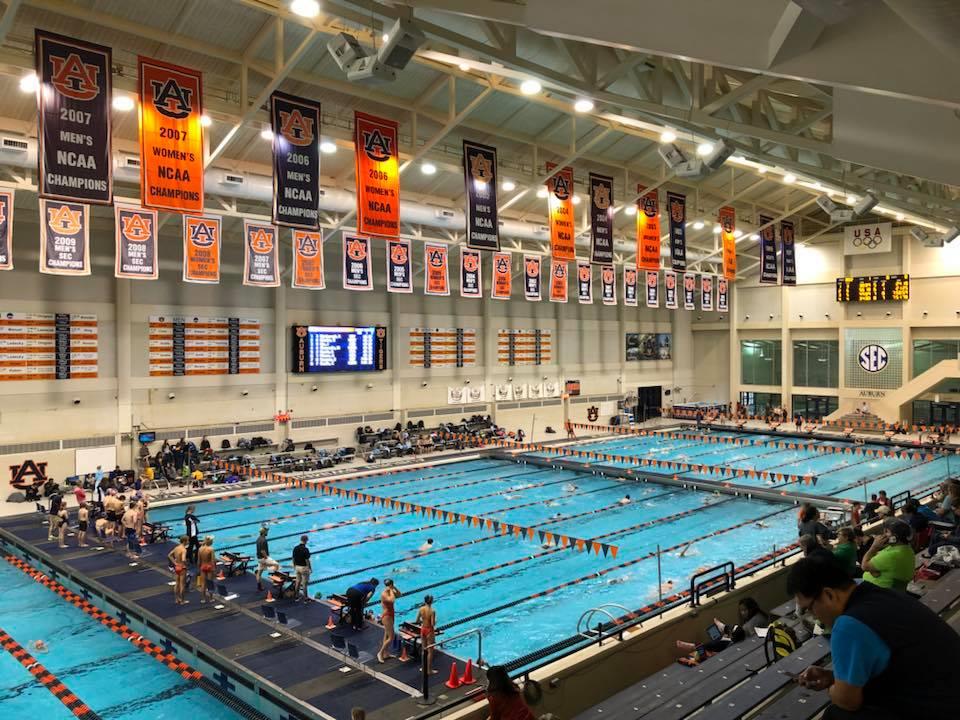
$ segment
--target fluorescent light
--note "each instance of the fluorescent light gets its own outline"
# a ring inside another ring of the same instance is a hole
[[[129,112],[135,108],[135,102],[132,96],[125,94],[115,94],[112,99],[112,105],[113,109],[122,112]]]
[[[858,197],[856,195],[852,194],[848,194],[846,197],[846,203],[850,205],[854,204],[858,201]]]
[[[206,114],[202,114],[200,118],[200,123],[202,127],[209,127],[212,123],[212,118]]]
[[[757,172],[760,174],[764,174],[769,170],[767,169],[770,169],[763,165],[759,164],[756,167]]]
[[[586,113],[592,111],[594,108],[594,104],[592,100],[585,98],[581,98],[576,101],[574,107],[575,111],[579,113]]]
[[[545,187],[541,187],[537,192],[537,197],[542,199],[548,197],[548,192],[546,188]]]
[[[760,236],[758,233],[754,233],[749,236],[749,239],[754,241],[758,241],[760,240]]]
[[[786,184],[791,184],[796,182],[797,178],[794,174],[788,173],[783,176],[783,182]]]
[[[471,67],[468,63],[461,63],[457,66],[462,72],[466,72],[470,71]]]
[[[521,92],[525,95],[536,95],[541,91],[542,87],[539,81],[532,79],[527,79],[522,82],[520,86]]]
[[[631,216],[637,214],[637,208],[635,204],[631,204],[626,206],[624,210],[627,216]]]
[[[693,223],[693,228],[696,230],[700,230],[704,228],[705,224],[702,220],[698,220]]]
[[[901,221],[905,220],[904,219],[904,215],[901,213],[897,213],[895,217],[896,217],[896,220]]]
[[[715,224],[712,230],[713,234],[720,234],[722,229],[720,225],[719,224]]]
[[[333,154],[337,152],[337,148],[336,144],[332,141],[328,140],[322,140],[319,147],[321,153],[328,154]]]
[[[426,175],[433,175],[438,171],[435,165],[429,162],[422,163],[420,168],[422,173]]]
[[[708,155],[713,152],[714,148],[713,144],[709,142],[703,142],[698,145],[696,151],[698,156],[704,157]]]
[[[573,204],[575,205],[579,205],[581,201],[581,199],[579,195],[574,195],[572,199]]]
[[[31,72],[21,77],[19,84],[20,90],[25,93],[35,93],[38,87],[38,79],[35,72]]]
[[[265,140],[273,140],[273,134],[271,128],[268,126],[264,126],[260,133],[260,137]]]
[[[739,238],[743,235],[743,231],[739,229],[735,229],[733,234],[735,238]]]
[[[502,189],[507,192],[514,191],[516,186],[514,182],[509,180],[505,180],[502,184]]]
[[[317,16],[320,11],[319,3],[315,0],[293,0],[290,4],[290,10],[295,14],[303,17],[312,18]]]
[[[670,129],[665,129],[660,136],[660,142],[667,144],[672,143],[676,141],[677,137],[676,133]]]
[[[389,38],[389,34],[387,33],[383,33],[381,38],[384,43],[388,42]]]

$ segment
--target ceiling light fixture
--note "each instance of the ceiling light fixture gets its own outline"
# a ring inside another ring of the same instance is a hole
[[[635,204],[632,204],[625,206],[624,211],[626,215],[631,216],[636,215],[637,211],[637,208]]]
[[[715,224],[712,229],[713,234],[720,234],[722,229],[720,225],[719,224]]]
[[[433,175],[438,171],[435,165],[429,162],[422,163],[420,168],[422,173],[426,175]]]
[[[704,157],[712,153],[714,148],[713,144],[709,142],[703,142],[698,145],[696,151],[700,157]]]
[[[535,95],[541,92],[542,88],[541,83],[534,79],[528,79],[521,82],[520,89],[523,94],[528,96]]]
[[[125,94],[115,94],[112,99],[112,106],[114,110],[121,112],[128,112],[134,109],[136,105],[132,96]]]
[[[855,204],[858,200],[857,196],[853,194],[848,194],[845,200],[847,204],[851,205]]]
[[[319,147],[321,153],[326,154],[333,154],[337,152],[337,146],[333,141],[329,140],[322,140]]]
[[[572,201],[574,205],[578,205],[581,203],[581,199],[579,195],[574,195],[572,199]]]
[[[311,18],[319,16],[320,8],[318,0],[291,0],[290,9],[293,13],[302,17]]]
[[[259,134],[261,138],[268,141],[273,139],[273,134],[271,128],[268,126],[264,126]]]
[[[38,79],[36,73],[31,72],[20,78],[19,87],[22,92],[27,93],[35,93],[38,87]]]
[[[470,71],[471,67],[468,63],[463,62],[458,65],[459,70],[463,72],[467,72]]]
[[[206,114],[202,114],[200,118],[200,123],[202,127],[208,127],[212,125],[212,118]]]
[[[579,113],[584,113],[591,112],[594,108],[594,104],[592,100],[585,98],[581,98],[575,101],[574,107],[575,111]]]
[[[693,223],[693,228],[696,230],[700,230],[704,228],[705,224],[702,220],[698,220]]]
[[[758,241],[760,240],[760,236],[758,233],[754,233],[749,236],[750,240],[754,241]]]
[[[676,133],[670,129],[665,129],[660,136],[660,142],[667,144],[675,142],[677,138]]]
[[[796,182],[797,178],[794,174],[788,173],[783,176],[783,182],[786,184],[791,184]]]
[[[740,229],[735,229],[733,234],[735,238],[739,238],[743,236],[743,231]]]
[[[539,189],[538,190],[536,194],[538,198],[544,199],[548,197],[548,193],[547,188],[543,187]]]
[[[507,192],[511,192],[511,191],[515,190],[516,186],[514,182],[509,180],[505,180],[502,184],[502,189]]]

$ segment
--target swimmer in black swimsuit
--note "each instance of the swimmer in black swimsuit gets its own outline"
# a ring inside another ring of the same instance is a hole
[[[77,537],[78,547],[88,547],[85,541],[88,525],[89,513],[87,503],[83,502],[78,509],[77,518]]]

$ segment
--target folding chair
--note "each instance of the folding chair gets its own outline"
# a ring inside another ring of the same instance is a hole
[[[303,623],[298,620],[289,618],[285,612],[278,610],[276,612],[276,616],[278,624],[291,629],[299,626]]]

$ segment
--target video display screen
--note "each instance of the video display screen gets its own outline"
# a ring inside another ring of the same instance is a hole
[[[360,327],[296,325],[292,328],[293,352],[293,373],[302,373],[382,371],[386,369],[386,328],[381,326]]]

